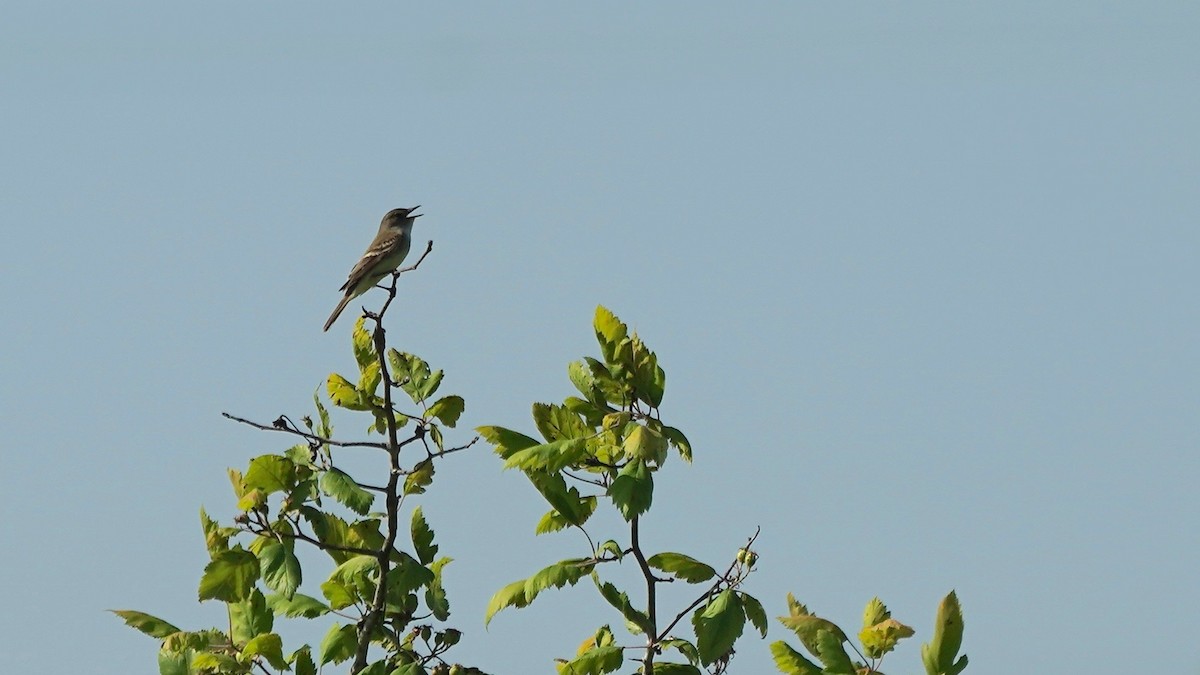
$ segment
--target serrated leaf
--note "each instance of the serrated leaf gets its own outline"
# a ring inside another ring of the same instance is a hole
[[[346,473],[335,467],[332,467],[321,476],[320,485],[322,491],[360,515],[364,515],[369,512],[375,497],[368,491],[359,486],[356,481]]]
[[[475,429],[485,440],[494,446],[494,450],[501,458],[506,459],[515,452],[540,444],[537,440],[515,431],[496,426],[480,426]]]
[[[823,672],[829,675],[855,675],[856,671],[854,666],[842,645],[845,640],[832,631],[821,629],[817,633],[816,641],[818,646],[818,652],[817,656],[824,666]]]
[[[448,557],[443,557],[430,565],[429,569],[434,574],[432,580],[428,583],[425,597],[426,603],[434,617],[440,621],[446,621],[450,613],[448,600],[442,582],[442,569],[453,560]]]
[[[403,492],[406,495],[417,494],[423,494],[427,486],[431,484],[435,473],[435,466],[432,458],[428,458],[419,462],[406,477],[404,483]]]
[[[434,560],[439,547],[433,543],[434,539],[434,533],[424,518],[422,509],[418,506],[413,510],[410,528],[411,536],[418,559],[421,563],[427,565]]]
[[[864,648],[865,655],[872,659],[880,659],[885,654],[893,650],[900,639],[911,637],[915,632],[912,628],[899,622],[893,618],[887,618],[872,626],[863,629],[859,634],[859,639]]]
[[[351,410],[362,411],[371,410],[370,406],[363,403],[360,399],[358,388],[344,377],[336,373],[331,373],[327,379],[326,387],[329,398],[336,406]]]
[[[292,596],[302,581],[302,575],[300,563],[293,550],[294,545],[292,540],[288,539],[281,542],[271,540],[262,546],[257,554],[260,562],[260,571],[264,582],[268,588],[281,593],[288,597]]]
[[[124,620],[125,624],[149,636],[161,639],[168,635],[181,631],[177,627],[164,620],[142,612],[133,610],[108,610]]]
[[[259,561],[253,553],[237,547],[217,554],[205,568],[199,587],[199,601],[214,599],[228,602],[236,602],[247,598],[259,576]]]
[[[807,660],[806,658],[783,641],[776,641],[769,646],[777,669],[786,675],[822,675],[820,667]]]
[[[352,328],[352,346],[356,362],[360,370],[372,363],[378,364],[378,358],[374,346],[373,335],[365,329],[365,317],[360,316]]]
[[[807,650],[815,657],[820,657],[817,640],[818,634],[822,630],[830,632],[839,638],[843,642],[847,640],[845,633],[833,623],[827,620],[811,614],[798,613],[788,617],[779,617],[778,620],[784,625],[795,632]],[[793,611],[808,611],[803,605],[797,605],[789,608]]]
[[[608,492],[614,504],[627,521],[644,513],[651,507],[653,496],[653,480],[650,472],[643,461],[635,460],[627,463],[621,470],[618,476],[610,486]]]
[[[624,661],[623,649],[619,646],[611,645],[589,650],[578,656],[563,667],[561,671],[564,675],[600,675],[614,671],[620,668]]]
[[[866,606],[864,611],[862,628],[867,629],[891,617],[891,613],[884,604],[878,597],[874,597]]]
[[[654,664],[654,675],[701,675],[701,671],[696,666],[689,664],[682,664],[670,662],[664,662],[656,661]]]
[[[955,659],[961,647],[964,626],[961,608],[956,593],[952,590],[939,604],[935,620],[934,634],[931,642],[922,646],[922,654],[928,671],[936,675],[949,672],[956,666]]]
[[[703,608],[693,614],[692,621],[697,637],[696,645],[702,664],[708,666],[731,650],[738,637],[742,634],[745,621],[745,614],[740,600],[733,590],[727,589],[714,596]]]
[[[271,632],[273,628],[274,614],[268,607],[264,597],[256,588],[247,599],[236,603],[229,603],[229,613],[232,632],[232,638],[235,643],[244,643],[259,635]]]
[[[556,509],[548,512],[541,518],[535,528],[535,533],[539,535],[564,529],[574,524]],[[595,496],[587,496],[578,500],[578,507],[574,511],[573,517],[580,518],[585,522],[594,512],[598,502]]]
[[[668,426],[664,426],[662,430],[663,435],[667,438],[671,445],[675,447],[680,454],[681,458],[690,463],[692,460],[692,447],[683,432],[676,428]]]
[[[591,572],[595,563],[585,559],[567,559],[543,568],[525,581],[525,594],[530,603],[542,591],[551,588],[561,588],[567,585],[575,585],[579,579]]]
[[[322,666],[328,663],[340,663],[353,657],[357,646],[357,638],[354,624],[348,624],[344,626],[334,623],[321,641],[318,665]]]
[[[300,593],[293,594],[290,598],[280,593],[275,593],[266,597],[267,606],[277,615],[283,615],[291,618],[302,617],[311,619],[328,613],[330,609],[327,605],[316,598]]]
[[[628,331],[626,325],[619,320],[611,311],[601,305],[596,307],[593,324],[597,339],[606,360],[611,362],[619,344],[627,337]]]
[[[586,437],[592,435],[593,430],[586,425],[578,414],[563,406],[541,403],[534,403],[532,407],[532,416],[539,431],[548,443],[561,440]]]
[[[612,606],[620,612],[625,620],[637,628],[641,633],[648,634],[655,630],[647,615],[634,607],[627,594],[618,590],[613,584],[601,581],[593,574],[593,579],[603,598]]]
[[[244,656],[261,656],[273,667],[279,670],[287,669],[288,665],[282,653],[282,641],[279,635],[272,633],[267,633],[256,637],[248,641],[242,650]]]
[[[653,567],[690,583],[700,583],[708,580],[716,576],[716,571],[710,566],[684,554],[671,552],[664,552],[650,556],[647,560],[647,564]]]
[[[223,675],[227,673],[240,673],[246,671],[237,660],[223,653],[205,652],[198,652],[192,658],[188,672],[203,673],[210,673]]]
[[[252,459],[243,478],[243,485],[251,489],[259,489],[267,495],[278,491],[289,491],[296,483],[296,467],[291,461],[282,456],[276,455],[263,455]]]
[[[564,439],[519,450],[510,455],[505,462],[504,469],[516,468],[526,471],[537,471],[556,472],[577,464],[586,456],[586,440],[581,438]]]
[[[508,607],[515,607],[520,608],[528,606],[530,599],[525,595],[526,580],[518,580],[505,586],[495,593],[490,600],[485,613],[485,627],[489,624],[494,615],[498,612]]]
[[[223,528],[215,521],[211,519],[205,510],[201,508],[200,513],[202,526],[205,536],[206,544],[206,548],[211,556],[216,554],[229,548],[229,540],[232,535],[236,534],[237,530],[230,528]]]
[[[666,454],[667,441],[662,435],[646,426],[634,425],[633,430],[626,436],[622,446],[625,456],[630,459],[638,459],[661,466]]]
[[[465,409],[465,402],[463,398],[455,395],[443,397],[430,406],[428,410],[428,414],[434,416],[447,426],[453,428]]]
[[[679,638],[669,638],[660,642],[660,646],[663,650],[670,649],[674,649],[687,658],[690,663],[694,665],[700,662],[699,654],[695,646],[689,641]]]
[[[750,621],[754,627],[758,629],[763,639],[767,636],[769,625],[767,616],[763,605],[754,597],[741,591],[739,595],[741,599],[746,616]]]
[[[317,675],[317,669],[311,654],[311,649],[307,644],[296,651],[289,657],[289,661],[292,665],[294,670],[294,675]]]

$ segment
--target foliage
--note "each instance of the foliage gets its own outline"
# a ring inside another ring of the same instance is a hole
[[[574,585],[586,577],[640,644],[622,645],[607,623],[582,644],[572,659],[559,659],[559,673],[577,675],[615,672],[623,666],[626,652],[635,654],[641,674],[723,673],[748,620],[765,637],[768,623],[760,602],[741,588],[758,558],[750,548],[755,538],[741,549],[723,572],[684,553],[665,551],[652,553],[639,536],[640,524],[654,504],[655,477],[675,450],[686,463],[692,460],[692,447],[682,431],[663,422],[659,412],[667,380],[655,354],[610,311],[598,306],[593,323],[602,358],[587,358],[569,365],[567,375],[581,396],[570,396],[561,404],[534,403],[531,416],[542,440],[497,425],[477,429],[504,462],[505,468],[521,470],[551,508],[534,528],[538,534],[573,528],[582,533],[588,547],[582,556],[559,561],[496,592],[488,606],[486,620],[490,621],[501,609],[527,607],[542,591]],[[673,613],[658,605],[657,587],[674,581],[703,585],[688,604]],[[615,538],[593,536],[588,524],[601,502],[612,507],[626,523],[626,531]],[[623,589],[602,576],[603,569],[631,560],[641,572],[641,593]],[[657,660],[668,649],[684,661]],[[689,616],[691,631],[685,635],[676,632]],[[635,595],[647,598],[644,605],[630,599]]]

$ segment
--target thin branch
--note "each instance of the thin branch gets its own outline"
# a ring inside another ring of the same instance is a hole
[[[659,641],[657,637],[656,578],[652,573],[640,546],[639,533],[639,516],[635,516],[630,520],[631,536],[631,548],[646,581],[648,616],[650,629],[647,633],[647,649],[643,661],[642,673],[652,673],[656,647]]]
[[[366,447],[385,450],[389,447],[386,443],[361,441],[338,441],[308,433],[297,429],[272,425],[265,425],[243,418],[235,416],[226,412],[221,412],[222,416],[233,421],[248,425],[261,430],[283,432],[298,436],[315,443],[326,444],[337,447]]]
[[[694,601],[677,615],[655,640],[655,643],[660,642],[666,638],[681,619],[706,600],[720,590],[722,584],[730,584],[731,588],[734,581],[731,576],[739,563],[736,559],[729,567],[706,592],[702,594]],[[749,539],[744,548],[748,550],[759,535],[762,527],[757,527],[755,533]]]

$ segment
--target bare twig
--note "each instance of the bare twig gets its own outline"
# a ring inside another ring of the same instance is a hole
[[[266,431],[274,431],[287,433],[301,437],[311,442],[339,447],[366,447],[387,450],[388,444],[380,442],[356,441],[340,441],[311,434],[294,428],[272,425],[266,425],[233,415],[222,411],[222,417]]]

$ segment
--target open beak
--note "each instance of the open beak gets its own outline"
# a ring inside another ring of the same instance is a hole
[[[419,217],[425,214],[414,214],[413,212],[420,208],[420,204],[409,209],[409,213],[408,218],[415,218]]]

